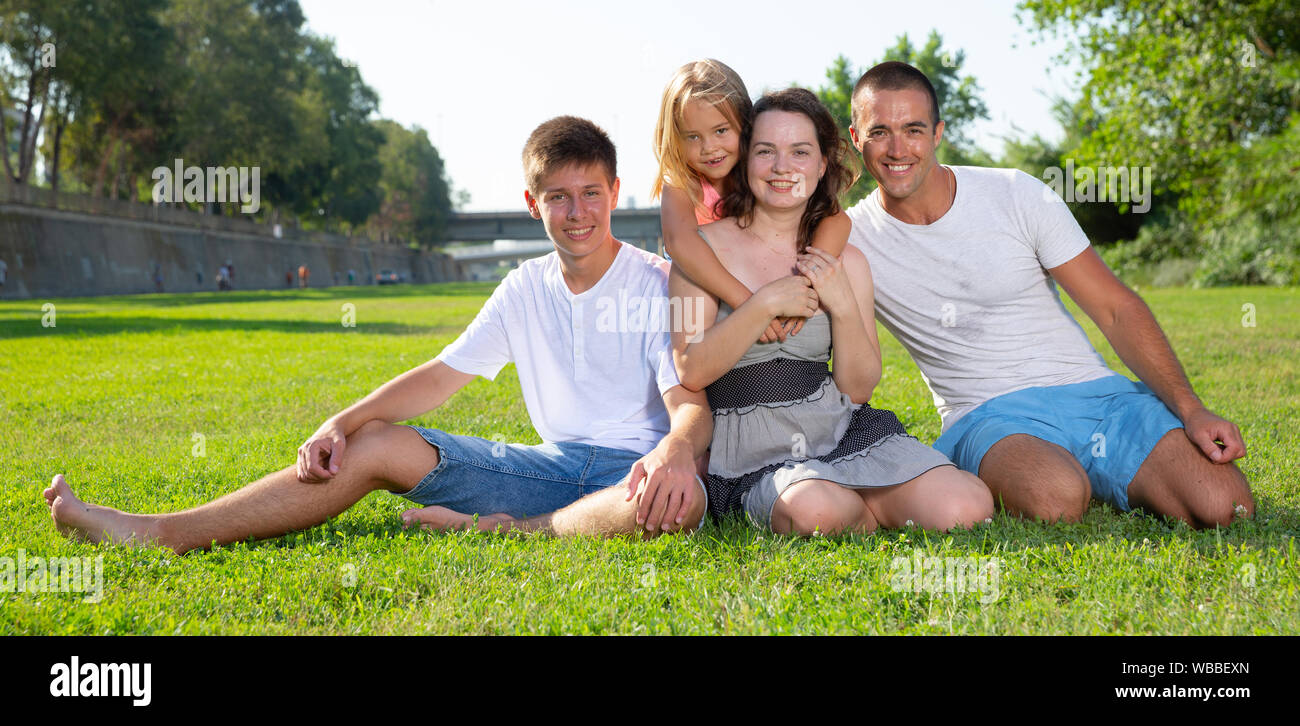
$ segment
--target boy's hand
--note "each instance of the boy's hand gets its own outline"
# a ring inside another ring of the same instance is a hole
[[[634,464],[629,479],[629,492],[625,501],[630,501],[640,492],[636,523],[648,532],[660,531],[671,532],[680,529],[686,515],[694,505],[699,495],[699,487],[696,477],[696,464],[690,444],[666,436],[655,449]]]
[[[307,483],[318,483],[328,480],[339,471],[346,442],[346,438],[340,426],[331,420],[326,422],[298,449],[298,480]]]

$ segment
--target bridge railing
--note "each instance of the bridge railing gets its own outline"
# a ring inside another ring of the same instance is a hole
[[[247,234],[276,239],[274,225],[243,219],[201,213],[164,204],[149,204],[128,200],[119,200],[50,190],[29,185],[14,184],[0,175],[0,202],[92,215],[161,223],[206,230]],[[348,236],[317,230],[306,230],[298,227],[293,219],[281,223],[281,238],[335,245],[373,246],[383,244],[405,245],[405,241],[381,242],[362,236]]]

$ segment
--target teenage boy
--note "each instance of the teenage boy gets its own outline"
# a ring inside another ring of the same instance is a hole
[[[651,324],[620,331],[597,325],[597,312],[614,300],[663,300],[667,294],[667,262],[612,237],[609,218],[619,196],[615,150],[606,133],[587,120],[565,116],[542,123],[529,137],[523,153],[528,211],[542,221],[556,251],[525,263],[506,277],[461,336],[432,360],[387,382],[367,397],[327,420],[298,450],[298,463],[197,508],[161,515],[132,514],[79,501],[60,474],[43,493],[61,533],[86,539],[167,547],[180,552],[248,539],[273,537],[316,525],[341,513],[372,491],[386,490],[428,507],[404,512],[403,521],[441,528],[471,523],[476,513],[483,524],[567,535],[691,530],[702,520],[707,502],[695,466],[710,442],[713,427],[706,397],[680,387],[673,363],[668,329]],[[512,360],[516,365],[524,399],[534,427],[545,443],[535,446],[511,445],[396,423],[435,409],[479,374],[491,379]]]
[[[1196,527],[1227,526],[1235,516],[1253,516],[1254,504],[1246,478],[1232,461],[1246,454],[1238,427],[1208,410],[1194,392],[1174,352],[1145,302],[1108,270],[1060,198],[1032,176],[1015,170],[939,165],[934,158],[944,129],[934,88],[924,74],[906,63],[886,62],[868,70],[853,90],[851,137],[878,189],[850,210],[851,242],[867,255],[874,271],[876,315],[909,352],[932,391],[944,430],[934,446],[962,468],[981,477],[1009,513],[1048,520],[1078,521],[1094,497],[1125,511],[1136,508],[1186,521]],[[1110,370],[1059,298],[1058,284],[1097,325],[1140,384]]]

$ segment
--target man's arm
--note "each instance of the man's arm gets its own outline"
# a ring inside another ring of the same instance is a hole
[[[1245,446],[1239,430],[1234,424],[1210,412],[1196,395],[1166,337],[1145,302],[1114,275],[1093,249],[1089,247],[1072,259],[1048,271],[1069,295],[1098,326],[1120,358],[1183,422],[1186,435],[1214,463],[1227,463],[1246,454]]]
[[[696,479],[696,460],[706,452],[710,444],[713,430],[711,411],[705,393],[691,391],[678,384],[662,394],[671,422],[670,430],[654,449],[633,466],[629,482],[628,501],[639,494],[637,524],[652,532],[658,529],[671,532],[681,528],[685,516],[700,495]]]
[[[394,378],[381,386],[361,400],[326,420],[299,449],[298,464],[298,479],[305,482],[326,481],[338,472],[346,445],[346,438],[368,421],[377,420],[393,423],[413,418],[436,408],[471,381],[476,375],[457,371],[436,358]]]

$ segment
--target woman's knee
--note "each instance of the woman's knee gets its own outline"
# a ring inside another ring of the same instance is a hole
[[[854,492],[833,482],[822,480],[809,480],[793,485],[780,495],[773,511],[772,524],[774,532],[801,536],[830,535],[853,531],[869,531],[875,528],[875,520],[860,497]]]
[[[928,505],[921,521],[915,522],[925,528],[944,531],[956,528],[970,528],[992,517],[994,513],[994,501],[989,488],[977,476],[953,467],[940,467],[922,475],[931,479],[927,483]]]

